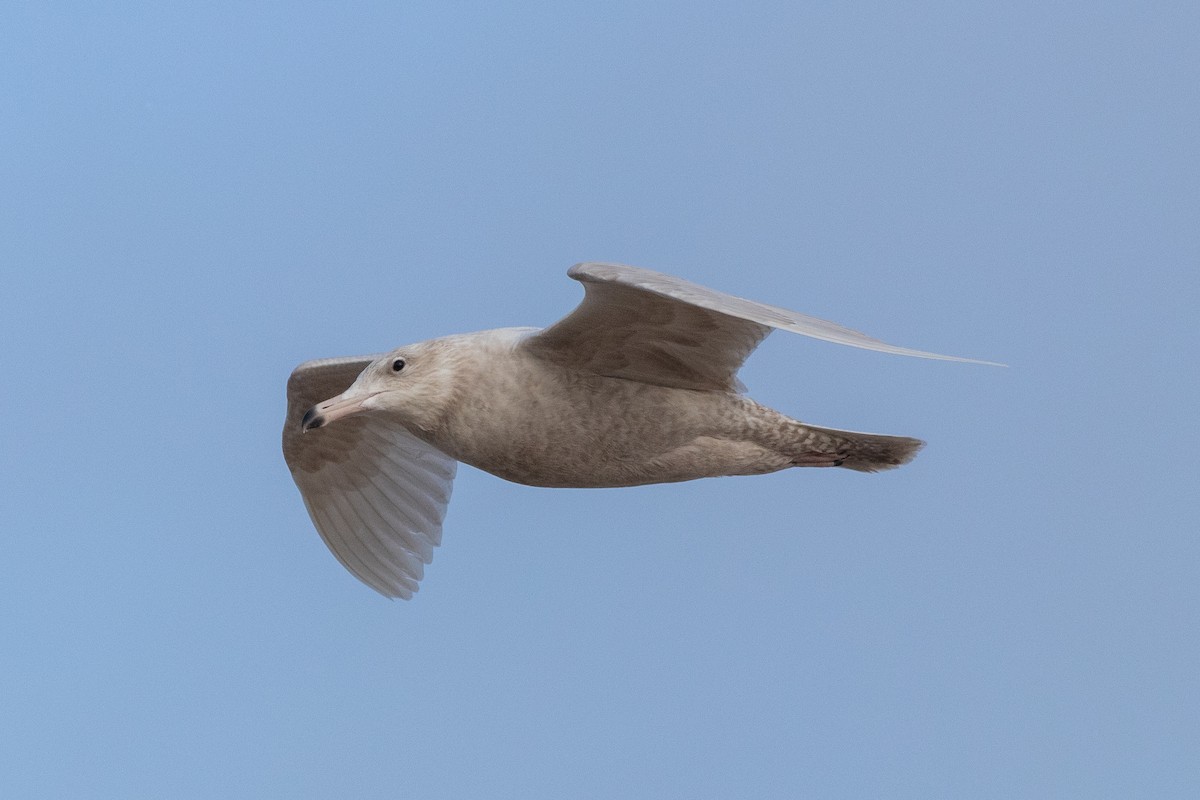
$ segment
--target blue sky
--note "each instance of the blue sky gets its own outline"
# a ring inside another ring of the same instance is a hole
[[[0,490],[0,796],[251,798],[1193,797],[1200,788],[1200,593],[1195,411],[1200,252],[1200,12],[1186,3],[507,4],[503,3],[15,4],[0,13],[0,348],[6,368]],[[286,376],[302,359],[373,352],[451,332],[554,322],[582,295],[564,270],[577,260],[621,260],[841,322],[902,345],[1010,363],[1007,370],[888,357],[775,333],[741,373],[755,398],[814,424],[919,436],[930,444],[913,465],[881,476],[817,470],[623,490],[532,490],[462,467],[440,549],[414,602],[386,602],[342,570],[313,531],[278,451]]]

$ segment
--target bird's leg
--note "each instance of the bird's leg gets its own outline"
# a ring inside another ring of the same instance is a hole
[[[838,467],[843,465],[844,461],[843,455],[813,452],[811,453],[803,453],[792,458],[792,465],[798,467]]]

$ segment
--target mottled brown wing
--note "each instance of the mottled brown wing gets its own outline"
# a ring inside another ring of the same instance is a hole
[[[408,433],[403,427],[375,415],[365,415],[302,433],[301,420],[307,408],[344,392],[375,356],[313,360],[296,367],[287,384],[288,405],[283,433],[283,454],[314,524],[331,552],[353,575],[387,597],[411,598],[441,538],[442,525],[458,462]]]
[[[583,264],[573,267],[567,274],[584,283],[586,294],[582,303],[567,317],[526,340],[526,348],[555,363],[601,375],[678,388],[740,391],[736,373],[746,358],[772,329],[758,322],[723,313],[648,288],[647,278],[659,273],[614,265]]]
[[[737,390],[736,373],[746,358],[770,331],[777,328],[836,343],[895,354],[952,361],[990,363],[895,346],[832,322],[719,292],[669,275],[621,264],[585,263],[572,267],[567,274],[585,284],[585,300],[569,315],[525,342],[530,351],[556,363],[604,375],[681,388]]]

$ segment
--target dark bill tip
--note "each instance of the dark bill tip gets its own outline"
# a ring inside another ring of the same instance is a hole
[[[322,427],[325,422],[325,417],[318,411],[318,407],[314,406],[307,411],[303,417],[301,423],[302,432],[306,432],[313,429]]]

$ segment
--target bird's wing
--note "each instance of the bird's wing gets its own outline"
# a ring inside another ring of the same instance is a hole
[[[411,599],[441,537],[442,526],[458,462],[378,415],[364,415],[340,421],[337,425],[301,432],[301,419],[309,407],[344,392],[374,357],[349,357],[305,362],[293,371],[287,386],[288,405],[283,434],[283,453],[313,522],[331,552],[356,577],[385,596]]]
[[[771,330],[777,328],[836,343],[901,355],[975,363],[991,363],[894,346],[833,322],[718,292],[676,277],[631,266],[602,263],[585,263],[572,266],[567,275],[585,284],[585,299],[571,314],[525,341],[525,346],[535,354],[559,364],[603,375],[680,388],[733,390],[739,387],[735,376],[742,363]]]

